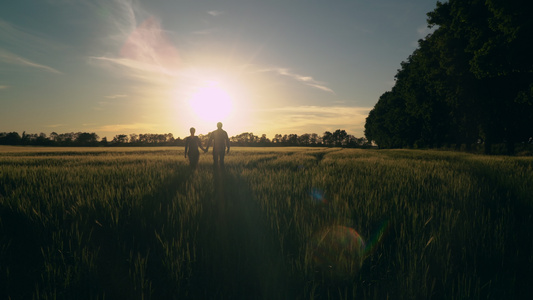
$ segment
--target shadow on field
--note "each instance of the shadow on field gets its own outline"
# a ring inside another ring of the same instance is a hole
[[[510,250],[513,255],[503,252],[488,252],[476,253],[478,263],[480,271],[480,277],[485,282],[491,282],[495,274],[503,274],[499,280],[510,290],[495,289],[496,297],[507,298],[529,298],[531,294],[531,283],[533,279],[533,265],[531,261],[533,254],[533,244],[530,238],[533,225],[533,207],[530,194],[520,194],[517,188],[513,186],[513,182],[502,180],[501,175],[493,171],[490,166],[478,161],[470,161],[472,167],[468,170],[472,177],[476,178],[482,186],[490,187],[490,193],[494,197],[485,199],[483,206],[490,211],[487,224],[502,224],[506,219],[509,224],[505,226],[506,230],[504,240],[498,240]],[[530,263],[523,263],[529,260]]]
[[[10,209],[6,207],[0,206],[0,268],[3,272],[0,273],[0,298],[10,294],[14,294],[24,298],[31,298],[34,288],[34,284],[39,278],[40,274],[39,269],[43,262],[40,250],[42,246],[42,239],[39,233],[39,226],[33,221],[21,212]]]
[[[121,217],[116,225],[112,219],[102,217],[93,225],[91,244],[98,254],[96,260],[98,279],[99,292],[112,299],[176,299],[179,294],[179,288],[170,274],[172,272],[162,259],[166,254],[157,237],[154,233],[162,233],[167,227],[171,234],[176,235],[176,229],[169,222],[168,211],[176,211],[174,198],[178,192],[184,189],[191,172],[186,165],[176,167],[172,175],[154,189],[154,193],[144,195],[138,203],[129,203],[123,206],[119,214]],[[104,211],[106,209],[96,207],[97,211]]]
[[[224,171],[218,171],[213,174],[214,180],[214,197],[203,204],[204,210],[200,225],[199,250],[199,263],[193,276],[193,282],[192,299],[294,299],[290,290],[286,271],[283,267],[281,251],[274,246],[272,233],[266,222],[266,218],[253,198],[245,182],[230,172]]]
[[[284,268],[281,250],[275,246],[273,234],[266,221],[266,217],[253,197],[246,182],[231,172],[214,172],[212,194],[208,191],[199,191],[187,186],[194,182],[201,182],[197,174],[190,172],[187,165],[177,165],[164,180],[155,183],[146,195],[130,195],[131,187],[117,186],[117,195],[90,201],[76,201],[67,197],[67,202],[53,201],[42,218],[40,214],[19,210],[4,204],[0,205],[0,298],[27,299],[35,298],[82,299],[293,299],[301,291],[291,291],[287,273]],[[189,195],[198,196],[198,200],[189,199]]]

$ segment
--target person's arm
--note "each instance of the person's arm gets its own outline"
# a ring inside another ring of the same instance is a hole
[[[229,153],[230,149],[230,143],[227,133],[225,133],[225,137],[227,149],[227,153]]]
[[[187,137],[185,140],[185,155],[184,153],[185,158],[187,158],[187,154],[189,145],[188,146],[189,142],[189,140]]]
[[[197,137],[198,141],[198,145],[202,151],[207,152],[207,149],[204,149],[204,146],[203,148],[202,143],[200,139],[198,138]]]

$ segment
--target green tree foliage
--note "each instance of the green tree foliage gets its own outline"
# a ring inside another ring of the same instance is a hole
[[[128,136],[124,134],[121,134],[117,135],[113,138],[112,143],[117,144],[123,144],[128,142],[129,140]]]
[[[409,129],[414,127],[413,121],[406,112],[406,105],[405,98],[399,96],[394,91],[384,93],[380,98],[374,109],[370,112],[365,125],[365,135],[369,141],[376,141],[381,148],[396,148],[410,146],[414,144],[414,139],[408,137],[409,133],[414,131]]]
[[[79,133],[76,139],[76,143],[81,146],[93,146],[98,145],[98,140],[99,136],[94,133]]]
[[[185,141],[180,138],[174,138],[173,134],[169,133],[165,134],[116,134],[110,142],[105,136],[99,142],[99,137],[94,133],[81,132],[73,133],[65,133],[59,134],[53,131],[48,138],[45,133],[35,134],[28,134],[24,131],[21,137],[17,132],[0,132],[0,145],[21,145],[44,146],[74,146],[72,147],[102,146],[183,146]],[[338,129],[333,133],[329,132],[325,132],[323,138],[315,133],[305,133],[300,136],[296,134],[277,134],[271,141],[264,133],[259,137],[250,132],[246,132],[230,137],[230,142],[235,146],[257,146],[261,147],[276,146],[323,146],[334,147],[367,148],[371,144],[364,138],[357,138],[352,135],[347,134],[345,130]],[[198,138],[206,145],[209,135],[198,134]]]
[[[486,153],[490,153],[493,143],[505,143],[509,153],[513,153],[515,143],[527,143],[533,136],[533,59],[533,46],[530,40],[533,35],[533,23],[531,17],[533,2],[516,0],[471,0],[465,1],[451,0],[444,3],[438,2],[434,11],[428,13],[428,26],[437,28],[434,32],[419,42],[419,46],[401,67],[396,76],[396,82],[392,90],[383,94],[367,119],[365,134],[368,139],[386,148],[413,146],[436,147],[453,144],[469,146],[479,141],[484,143]]]
[[[22,139],[20,135],[16,132],[11,132],[9,133],[3,132],[1,133],[0,134],[0,144],[5,145],[19,145],[22,143]]]

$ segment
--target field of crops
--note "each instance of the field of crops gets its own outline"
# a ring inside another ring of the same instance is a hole
[[[232,148],[223,171],[213,170],[211,154],[202,154],[197,172],[190,171],[182,148],[34,148],[0,147],[0,299],[396,299],[530,299],[533,289],[533,157],[482,156],[462,153],[406,150],[371,150],[328,148]]]

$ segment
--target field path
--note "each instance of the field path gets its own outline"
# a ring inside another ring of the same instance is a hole
[[[199,232],[199,267],[195,268],[198,273],[193,277],[201,282],[193,282],[196,296],[211,299],[281,299],[286,297],[288,283],[281,259],[280,249],[273,244],[273,236],[266,222],[266,218],[261,211],[245,182],[231,172],[215,172],[214,177],[214,195],[212,202],[204,203],[204,210]]]

